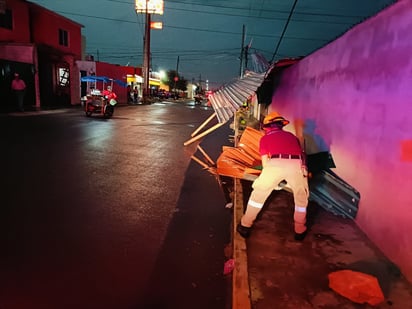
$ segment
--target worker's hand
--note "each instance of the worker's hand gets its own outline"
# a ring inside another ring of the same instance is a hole
[[[302,173],[304,177],[308,177],[309,173],[308,172],[307,166],[306,165],[302,165],[301,169],[302,167]]]

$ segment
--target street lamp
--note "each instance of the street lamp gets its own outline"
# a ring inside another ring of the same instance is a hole
[[[143,95],[143,102],[146,103],[149,92],[150,56],[150,32],[152,24],[151,21],[151,14],[156,14],[163,15],[163,10],[164,4],[163,0],[135,0],[135,9],[136,13],[140,13],[145,14],[145,32],[143,40]]]

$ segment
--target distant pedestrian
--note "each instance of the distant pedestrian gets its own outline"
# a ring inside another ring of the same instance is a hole
[[[127,103],[131,103],[133,102],[132,93],[131,85],[127,85]]]
[[[285,185],[292,190],[295,204],[294,213],[294,220],[295,240],[303,240],[306,234],[306,211],[308,203],[309,191],[308,187],[307,172],[303,150],[297,137],[293,134],[282,129],[290,122],[277,113],[273,112],[264,118],[263,125],[266,134],[260,139],[259,149],[263,167],[262,172],[258,178],[254,181],[252,186],[253,190],[251,194],[248,202],[246,211],[237,227],[237,231],[242,237],[246,238],[250,236],[252,226],[257,216],[261,210],[266,200],[273,190],[280,188]]]
[[[135,86],[133,92],[133,99],[134,103],[138,103],[139,97],[139,92],[137,86]]]
[[[25,80],[20,79],[20,77],[18,73],[14,73],[14,78],[11,84],[11,88],[16,98],[17,107],[19,111],[23,112],[24,110],[24,98],[26,89],[26,85],[24,81]]]

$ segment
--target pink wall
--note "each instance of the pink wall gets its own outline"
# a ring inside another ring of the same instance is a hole
[[[399,266],[405,276],[412,282],[412,69],[412,2],[408,0],[401,0],[377,15],[352,29],[336,40],[286,70],[279,87],[275,92],[269,109],[277,110],[292,121],[303,121],[306,125],[305,132],[331,151],[337,167],[334,171],[361,193],[361,199],[356,222],[374,243],[383,251],[386,256]],[[306,136],[307,140],[311,140],[310,136]]]

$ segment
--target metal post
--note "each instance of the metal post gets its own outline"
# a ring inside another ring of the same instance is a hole
[[[176,94],[176,85],[178,76],[179,62],[179,58],[180,56],[177,57],[176,72],[176,76],[174,78],[174,91]]]
[[[143,56],[144,54],[143,65],[143,77],[144,81],[143,86],[143,103],[147,103],[149,94],[151,93],[149,91],[150,87],[149,83],[150,65],[150,25],[151,15],[146,11],[145,36],[144,37],[144,49]],[[146,0],[146,4],[147,6],[147,2]]]
[[[243,62],[244,50],[245,32],[245,25],[243,25],[242,30],[242,39],[241,43],[240,60],[240,70],[239,75],[242,79],[243,75],[244,67]]]

